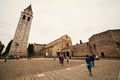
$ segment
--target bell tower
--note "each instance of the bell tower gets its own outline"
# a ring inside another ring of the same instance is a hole
[[[31,24],[33,16],[32,8],[30,4],[26,9],[25,8],[23,12],[21,12],[21,14],[17,27],[13,40],[13,42],[12,42],[9,54],[12,55],[22,56],[26,56],[27,54],[27,47],[29,35]]]

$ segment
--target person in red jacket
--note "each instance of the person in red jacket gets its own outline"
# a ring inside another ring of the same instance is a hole
[[[64,61],[64,56],[62,54],[61,59],[61,63],[63,67]]]

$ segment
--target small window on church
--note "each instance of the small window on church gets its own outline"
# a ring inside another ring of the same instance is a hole
[[[27,20],[30,21],[30,17],[29,16]]]
[[[23,20],[25,20],[26,16],[24,14],[23,16]]]

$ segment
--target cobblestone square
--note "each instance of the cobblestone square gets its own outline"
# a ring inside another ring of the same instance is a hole
[[[60,65],[58,59],[55,60],[55,61],[51,58],[35,58],[30,60],[24,59],[14,60],[10,60],[6,62],[3,61],[5,60],[0,60],[0,80],[119,80],[120,76],[120,60],[112,60],[104,59],[96,60],[95,63],[95,67],[92,68],[92,70],[93,76],[90,76],[86,66],[85,60],[70,60],[70,61],[67,65],[66,58],[63,66]]]

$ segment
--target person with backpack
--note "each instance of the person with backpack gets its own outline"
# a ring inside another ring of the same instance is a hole
[[[86,59],[85,59],[87,66],[89,72],[92,77],[92,70],[91,69],[93,65],[92,64],[91,59],[89,55],[86,55]]]

